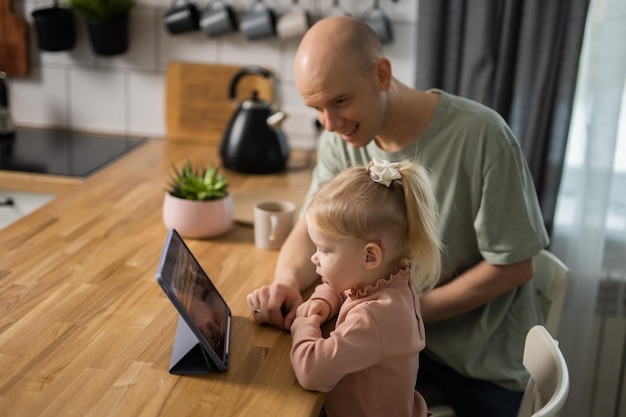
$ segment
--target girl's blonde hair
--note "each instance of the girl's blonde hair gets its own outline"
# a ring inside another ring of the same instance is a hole
[[[372,240],[385,234],[396,238],[400,247],[394,248],[401,254],[398,260],[399,266],[406,264],[411,266],[411,274],[413,283],[417,292],[422,293],[433,288],[438,281],[441,267],[441,245],[437,230],[438,216],[437,204],[425,169],[413,163],[406,162],[399,164],[395,164],[400,174],[400,179],[394,179],[388,187],[375,181],[370,174],[371,163],[366,167],[355,167],[347,169],[335,177],[317,192],[306,211],[308,221],[325,234],[339,239],[348,238],[363,240]]]

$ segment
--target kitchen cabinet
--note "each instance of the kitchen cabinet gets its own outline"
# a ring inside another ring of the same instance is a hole
[[[0,230],[22,217],[36,210],[55,198],[55,194],[10,190],[0,190]]]

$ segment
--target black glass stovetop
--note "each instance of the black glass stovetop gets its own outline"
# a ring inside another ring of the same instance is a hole
[[[4,170],[81,177],[87,177],[144,142],[144,139],[59,130],[47,130],[18,128],[14,135],[0,137],[0,169]]]

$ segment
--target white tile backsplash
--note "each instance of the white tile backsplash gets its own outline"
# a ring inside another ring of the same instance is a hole
[[[294,82],[294,75],[293,71],[294,67],[294,59],[297,48],[299,44],[299,39],[293,39],[282,43],[282,57],[280,67],[280,76],[281,80]]]
[[[155,11],[151,9],[136,7],[132,12],[129,19],[129,34],[130,38],[127,53],[115,56],[96,56],[96,62],[98,67],[111,67],[117,69],[148,70],[154,70],[157,63],[156,56],[157,52],[155,34]]]
[[[293,82],[282,82],[277,92],[280,102],[280,106],[287,114],[287,118],[283,124],[283,128],[289,140],[291,146],[299,148],[310,148],[316,136],[316,131],[314,126],[314,122],[316,118],[316,112],[305,105]]]
[[[222,56],[222,62],[238,65],[258,65],[266,68],[278,74],[279,70],[281,52],[280,43],[276,38],[248,41],[240,32],[231,37],[224,41]]]
[[[152,137],[157,137],[162,136],[165,129],[165,123],[164,119],[165,109],[164,102],[165,92],[165,88],[161,74],[142,72],[131,72],[129,83],[130,86],[128,120],[128,132],[134,135],[144,135]]]
[[[67,125],[69,121],[68,108],[69,98],[67,94],[68,69],[60,67],[31,67],[29,77],[10,79],[10,105],[15,125],[46,126],[54,126],[63,127]]]
[[[89,130],[122,134],[126,132],[126,117],[129,111],[126,98],[126,91],[127,71],[112,71],[106,68],[89,69],[79,68],[73,68],[71,72],[70,101],[71,122],[73,127],[83,130]]]
[[[210,39],[202,31],[189,32],[172,35],[166,30],[161,22],[159,26],[160,52],[160,59],[159,70],[164,71],[167,67],[167,63],[171,60],[189,61],[207,63],[213,63],[217,62],[217,44],[219,40]]]
[[[235,65],[261,65],[275,72],[277,79],[277,91],[281,107],[289,116],[283,126],[291,141],[308,145],[314,132],[313,123],[316,114],[304,105],[293,83],[293,58],[300,39],[285,41],[274,39],[248,41],[239,31],[216,38],[209,38],[201,31],[172,35],[163,27],[163,15],[170,6],[170,0],[140,0],[131,13],[129,30],[131,35],[128,53],[112,57],[97,56],[92,52],[84,20],[77,16],[76,23],[77,44],[70,52],[46,52],[38,50],[35,30],[31,14],[34,9],[52,7],[53,0],[15,1],[13,9],[27,19],[31,27],[31,71],[27,77],[8,79],[13,117],[18,126],[57,127],[116,134],[159,137],[165,135],[165,72],[169,61],[174,60]],[[384,46],[385,53],[391,60],[395,77],[409,85],[414,85],[416,39],[417,0],[380,0],[380,8],[392,19],[395,41]],[[299,0],[299,4],[313,12],[315,20],[328,14],[335,0]],[[356,17],[361,17],[376,2],[359,0],[340,0],[340,5]],[[291,8],[293,0],[266,0],[279,16]],[[253,0],[228,0],[242,18],[249,10]],[[208,5],[206,1],[193,0],[202,14]]]
[[[385,45],[384,48],[385,55],[390,59],[394,76],[399,80],[408,85],[414,86],[416,69],[416,48],[417,28],[415,24],[399,21],[394,23],[393,29],[394,41]]]

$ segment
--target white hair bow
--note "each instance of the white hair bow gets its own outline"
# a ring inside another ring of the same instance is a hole
[[[401,178],[401,175],[398,168],[401,165],[397,163],[392,163],[386,160],[380,160],[375,157],[369,165],[369,171],[371,179],[374,181],[389,187],[392,181]]]

